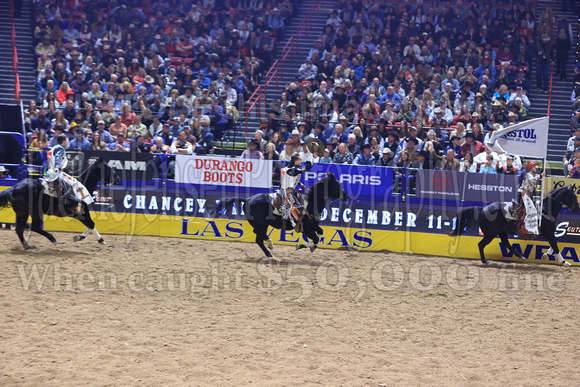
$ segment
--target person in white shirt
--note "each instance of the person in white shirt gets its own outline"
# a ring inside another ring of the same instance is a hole
[[[485,147],[485,152],[480,153],[474,157],[474,163],[478,165],[482,165],[486,163],[487,159],[487,156],[490,155],[493,157],[493,161],[491,165],[494,169],[497,169],[498,155],[496,152],[492,152],[488,147]]]

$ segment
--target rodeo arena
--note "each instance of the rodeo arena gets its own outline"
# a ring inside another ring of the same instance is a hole
[[[251,386],[578,386],[580,375],[572,361],[580,355],[580,342],[572,337],[580,318],[580,53],[579,48],[580,4],[576,0],[408,1],[376,0],[5,0],[0,1],[0,250],[0,386]]]

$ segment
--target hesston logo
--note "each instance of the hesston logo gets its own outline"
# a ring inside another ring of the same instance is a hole
[[[445,190],[451,182],[451,179],[446,175],[433,175],[433,177],[431,181],[435,189],[440,190],[438,189]]]

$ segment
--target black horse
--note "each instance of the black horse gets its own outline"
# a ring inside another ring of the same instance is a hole
[[[84,239],[91,230],[100,244],[104,244],[104,240],[95,228],[95,224],[90,215],[89,208],[86,204],[82,202],[82,213],[78,214],[67,202],[61,198],[57,198],[44,193],[44,188],[41,180],[28,178],[21,181],[13,187],[0,192],[0,208],[7,207],[11,205],[16,214],[16,232],[22,244],[25,249],[34,249],[34,246],[29,245],[24,238],[23,232],[26,227],[27,219],[31,215],[31,230],[45,237],[56,245],[56,240],[51,234],[43,230],[41,226],[44,215],[52,215],[60,217],[73,217],[85,225],[88,229],[82,234],[74,237],[75,242]],[[79,181],[84,184],[90,194],[96,189],[98,181],[103,181],[106,185],[113,184],[118,184],[120,180],[114,170],[100,157],[96,162],[86,169],[79,177]],[[71,206],[76,208],[78,203],[74,202]]]
[[[213,215],[218,214],[225,210],[231,209],[235,202],[239,210],[241,203],[246,203],[244,210],[246,218],[252,227],[256,236],[255,240],[267,257],[274,258],[272,254],[265,246],[264,242],[267,242],[269,250],[273,248],[273,242],[268,236],[268,227],[271,226],[277,229],[294,229],[289,221],[284,219],[279,215],[275,214],[270,195],[263,193],[254,195],[247,199],[239,198],[233,198],[221,201],[217,207],[211,212]],[[323,230],[319,225],[319,220],[322,212],[330,201],[337,199],[343,201],[347,201],[348,197],[340,183],[332,173],[328,172],[326,176],[308,189],[304,195],[306,204],[305,213],[302,219],[303,225],[303,233],[310,241],[306,244],[298,244],[296,249],[310,247],[312,253],[315,250],[320,240],[319,236],[323,234]]]
[[[479,228],[484,235],[483,239],[478,243],[481,260],[485,265],[491,263],[485,258],[484,249],[498,234],[502,243],[516,256],[521,260],[526,259],[518,251],[514,250],[508,239],[508,234],[514,235],[517,233],[515,220],[506,220],[502,207],[504,203],[498,202],[494,202],[485,207],[472,207],[464,209],[458,214],[458,220],[456,229],[448,234],[454,236],[462,235],[468,225],[472,221],[478,221]],[[544,260],[549,255],[555,255],[559,263],[566,265],[571,265],[564,260],[560,253],[555,236],[556,222],[556,218],[563,207],[567,208],[575,213],[580,212],[580,207],[574,190],[569,186],[556,189],[549,194],[544,200],[542,211],[541,226],[540,235],[546,239],[550,244],[550,248],[544,255]]]

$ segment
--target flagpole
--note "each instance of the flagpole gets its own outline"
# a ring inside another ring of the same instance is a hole
[[[540,229],[541,221],[542,217],[544,197],[546,177],[548,176],[544,175],[546,176],[542,176],[541,193],[540,198],[541,196],[540,203],[540,208],[538,216],[538,230]],[[545,174],[547,169],[547,158],[546,160],[547,150],[544,154],[543,163],[543,172],[541,173]],[[548,128],[549,126],[549,109],[548,112],[548,116],[547,114],[548,124]],[[546,146],[547,148],[547,143]]]

